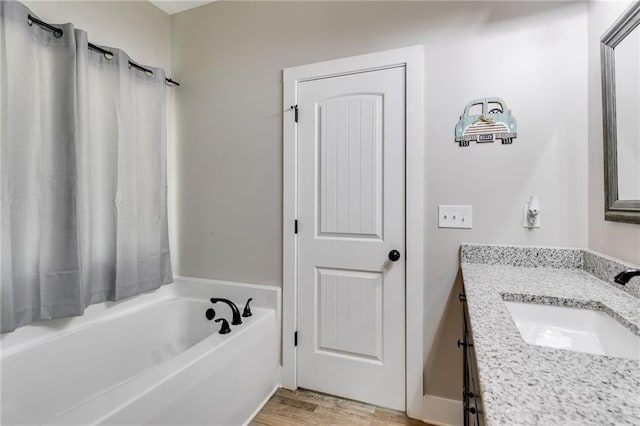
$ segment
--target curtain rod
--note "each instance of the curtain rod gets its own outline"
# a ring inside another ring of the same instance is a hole
[[[53,26],[47,23],[36,18],[29,14],[27,22],[30,27],[34,23],[35,23],[46,29],[51,30],[56,38],[60,38],[64,33],[62,29]],[[113,53],[94,44],[88,42],[88,47],[103,54],[107,59],[112,59],[116,56]],[[129,60],[129,66],[137,69],[153,76],[154,72],[151,70]],[[165,78],[166,83],[175,85],[180,87],[180,83],[177,82],[170,78]]]

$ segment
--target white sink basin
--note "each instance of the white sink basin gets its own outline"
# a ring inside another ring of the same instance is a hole
[[[588,309],[529,303],[504,301],[523,339],[530,344],[587,353],[634,359],[640,359],[640,338],[620,323],[604,312]]]

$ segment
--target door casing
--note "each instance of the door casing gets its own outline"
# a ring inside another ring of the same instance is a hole
[[[294,334],[297,328],[297,240],[294,225],[297,215],[297,130],[294,118],[295,110],[291,106],[297,105],[297,86],[300,82],[399,66],[404,66],[406,70],[406,120],[405,124],[406,144],[405,156],[406,178],[406,289],[405,293],[406,325],[406,376],[405,380],[406,394],[406,414],[417,419],[423,419],[423,314],[424,300],[423,285],[425,276],[424,257],[425,248],[424,221],[424,188],[423,87],[423,46],[412,46],[403,48],[283,69],[283,355],[282,386],[289,389],[297,389],[297,352],[294,342]]]

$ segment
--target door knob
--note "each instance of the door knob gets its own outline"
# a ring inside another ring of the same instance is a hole
[[[400,259],[400,252],[396,250],[391,250],[388,255],[389,260],[393,262],[394,262]]]

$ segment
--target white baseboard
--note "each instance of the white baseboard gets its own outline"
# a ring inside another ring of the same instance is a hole
[[[457,400],[448,399],[430,395],[424,395],[423,414],[424,423],[427,423],[438,426],[461,426],[463,422],[462,402]]]

